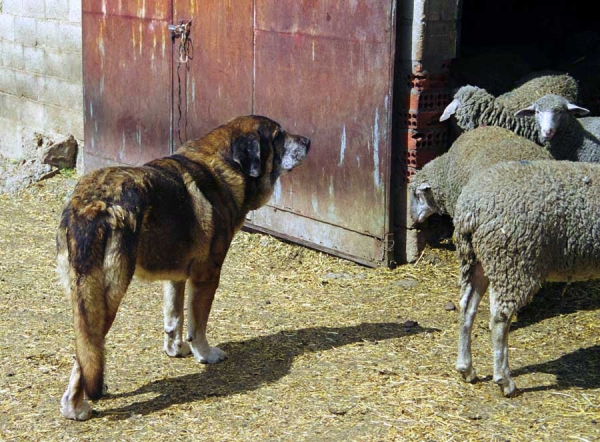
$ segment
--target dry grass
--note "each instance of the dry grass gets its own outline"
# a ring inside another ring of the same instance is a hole
[[[453,369],[458,325],[458,312],[444,310],[449,301],[457,303],[456,266],[452,250],[429,249],[418,264],[389,269],[370,269],[262,235],[241,233],[235,239],[225,267],[209,325],[209,338],[230,354],[225,362],[212,366],[199,365],[192,358],[170,359],[162,351],[161,285],[134,281],[107,339],[107,380],[111,395],[95,403],[95,418],[81,423],[66,420],[59,413],[59,401],[68,379],[73,356],[71,313],[54,275],[54,234],[62,199],[74,181],[58,176],[30,188],[17,197],[0,196],[0,283],[2,330],[0,337],[0,440],[88,440],[191,440],[230,441],[302,440],[531,441],[591,441],[600,439],[600,283],[572,284],[563,294],[564,284],[548,285],[520,315],[510,335],[511,366],[522,395],[505,400],[491,380],[491,356],[485,299],[475,326],[474,360],[482,381],[473,385],[463,383]]]

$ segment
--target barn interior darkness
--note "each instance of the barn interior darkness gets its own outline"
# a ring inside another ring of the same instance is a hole
[[[589,31],[598,31],[598,16],[591,11],[588,2],[573,0],[550,1],[546,0],[509,0],[497,1],[463,0],[460,36],[460,50],[468,53],[481,47],[492,46],[537,46],[546,56],[559,55],[569,49],[565,45],[577,35]],[[536,68],[547,68],[548,66],[541,65]]]
[[[584,70],[582,61],[586,61],[588,68],[591,56],[599,58],[600,46],[600,32],[598,16],[591,11],[591,2],[576,0],[507,0],[497,1],[463,0],[459,34],[459,58],[467,58],[479,55],[485,52],[500,54],[510,53],[520,55],[532,70],[550,69],[567,71],[574,76],[580,75],[580,70]],[[505,91],[492,91],[499,94]]]

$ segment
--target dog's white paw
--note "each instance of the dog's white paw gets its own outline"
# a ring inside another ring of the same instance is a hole
[[[186,342],[179,340],[170,340],[166,335],[164,343],[164,350],[168,356],[173,357],[183,357],[188,356],[191,352],[190,345]]]
[[[194,353],[195,358],[200,362],[206,364],[215,364],[224,360],[227,358],[227,354],[223,351],[217,347],[210,347],[209,351],[204,354]]]
[[[83,421],[89,419],[92,414],[92,410],[87,401],[83,399],[81,406],[78,408],[72,404],[69,400],[69,392],[67,391],[63,396],[61,400],[61,412],[65,418],[79,421]]]

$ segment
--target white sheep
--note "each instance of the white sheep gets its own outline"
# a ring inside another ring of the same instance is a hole
[[[481,126],[497,126],[506,128],[541,145],[534,118],[517,118],[513,114],[546,94],[554,94],[563,96],[572,101],[576,101],[578,92],[577,82],[567,74],[549,74],[536,77],[530,79],[511,91],[502,95],[497,98],[482,88],[468,85],[458,89],[452,101],[443,111],[440,121],[444,121],[454,116],[458,127],[465,131]]]
[[[494,360],[494,379],[506,397],[516,394],[516,387],[510,376],[508,360],[508,333],[511,320],[516,311],[528,303],[544,281],[564,281],[600,279],[600,164],[564,161],[535,161],[508,161],[491,167],[465,185],[456,205],[454,238],[459,262],[461,320],[456,368],[468,383],[476,380],[471,353],[471,330],[480,301],[489,285],[490,305],[490,323]]]
[[[588,114],[589,110],[578,106],[561,96],[548,94],[533,102],[533,104],[515,113],[516,118],[533,116],[539,136],[540,141],[544,143],[549,151],[555,159],[564,160],[594,162],[600,162],[600,117],[575,118]]]
[[[543,148],[525,138],[516,135],[510,130],[492,126],[487,126],[465,132],[458,137],[447,152],[428,163],[412,177],[409,187],[410,209],[410,216],[415,223],[421,223],[434,213],[454,217],[454,207],[463,187],[472,176],[501,161],[519,160],[552,159],[551,155]]]

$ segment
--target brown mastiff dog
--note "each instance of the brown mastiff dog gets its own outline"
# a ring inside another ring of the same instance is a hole
[[[207,322],[215,292],[219,283],[221,268],[233,237],[243,224],[247,213],[264,205],[272,195],[277,178],[304,162],[309,149],[310,139],[288,133],[276,122],[261,116],[242,116],[218,127],[201,139],[187,142],[173,155],[152,161],[140,167],[112,167],[96,170],[81,178],[64,208],[57,235],[58,273],[72,303],[75,333],[76,357],[68,387],[61,400],[61,411],[65,417],[77,420],[89,419],[92,411],[85,398],[96,399],[102,397],[104,386],[104,342],[122,299],[134,274],[143,279],[164,280],[164,318],[165,334],[164,349],[169,356],[186,356],[191,352],[199,362],[214,364],[226,358],[224,351],[209,345],[206,335]],[[188,317],[187,337],[183,336],[184,292],[188,284]]]

